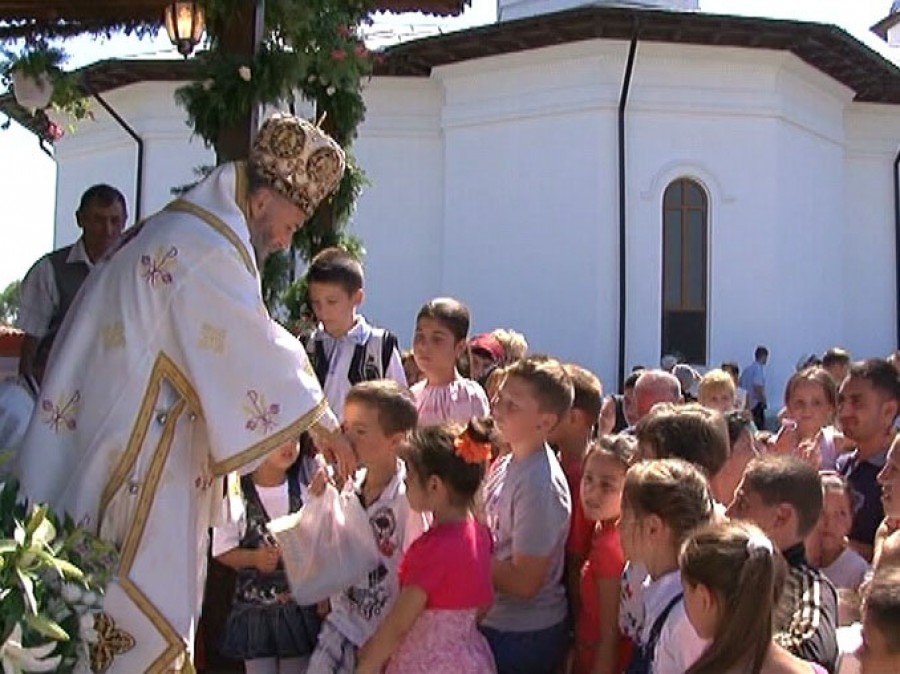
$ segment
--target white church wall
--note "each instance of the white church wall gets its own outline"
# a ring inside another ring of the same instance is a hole
[[[371,182],[359,200],[357,212],[351,222],[350,231],[360,236],[366,249],[366,299],[362,310],[373,321],[396,332],[402,344],[410,346],[415,314],[421,303],[442,293],[442,256],[444,189],[443,174],[443,142],[440,126],[442,95],[438,82],[416,78],[377,78],[366,89],[367,116],[354,147],[356,157]]]
[[[886,354],[897,348],[896,274],[898,273],[895,244],[893,162],[900,148],[900,118],[894,106],[853,103],[846,112],[847,143],[844,191],[845,203],[842,259],[844,304],[843,321],[847,344],[852,353],[862,356]]]
[[[695,11],[699,9],[699,0],[629,0],[626,4],[620,0],[497,0],[497,12],[498,20],[503,21],[516,19],[549,13],[584,6],[621,5],[638,6],[659,9],[671,9],[685,11]]]
[[[191,140],[184,111],[175,104],[174,91],[179,85],[174,83],[146,82],[107,92],[103,97],[144,141],[144,172],[142,206],[143,217],[152,214],[172,199],[171,188],[194,181],[193,168],[214,163],[214,155],[197,139]],[[63,137],[56,145],[56,158],[58,166],[57,203],[54,244],[60,246],[74,242],[79,236],[74,214],[83,191],[95,183],[105,182],[119,189],[125,196],[129,209],[129,225],[133,223],[135,214],[137,150],[135,142],[96,101],[93,106],[95,121],[81,122],[76,131]]]
[[[533,351],[552,353],[596,370],[606,382],[612,382],[615,368],[617,287],[616,260],[615,112],[617,80],[626,55],[622,44],[581,43],[532,53],[502,57],[440,69],[436,75],[444,84],[445,189],[444,290],[470,303],[476,331],[508,326],[524,332]]]

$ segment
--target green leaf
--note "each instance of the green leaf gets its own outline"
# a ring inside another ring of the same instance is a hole
[[[20,569],[16,567],[16,573],[20,584],[23,590],[23,593],[27,609],[35,616],[38,612],[38,608],[36,599],[34,593],[34,583],[32,578]]]
[[[41,614],[32,615],[27,613],[24,618],[27,625],[44,636],[59,641],[67,641],[71,638],[66,631],[57,623],[49,618]]]
[[[43,550],[34,550],[35,556],[49,566],[55,568],[60,575],[67,578],[83,581],[85,577],[83,571],[74,564],[66,560],[58,558]]]
[[[17,551],[18,546],[17,541],[10,539],[0,539],[0,554],[4,554]]]
[[[32,536],[45,519],[47,511],[47,506],[36,506],[31,516],[28,521],[25,532],[28,539]]]

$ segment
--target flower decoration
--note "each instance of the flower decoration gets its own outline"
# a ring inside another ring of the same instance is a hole
[[[463,459],[466,463],[475,464],[483,463],[489,460],[491,456],[491,444],[488,442],[479,442],[473,439],[468,432],[464,432],[454,440],[454,451],[457,456]]]
[[[246,66],[240,66],[238,69],[238,73],[241,79],[246,82],[250,82],[252,76],[252,72],[250,67]]]

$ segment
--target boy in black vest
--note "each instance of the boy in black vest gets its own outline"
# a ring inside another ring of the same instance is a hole
[[[319,323],[307,344],[308,355],[331,408],[342,419],[344,399],[352,386],[358,382],[382,379],[393,379],[403,387],[407,386],[396,336],[386,330],[371,326],[357,310],[364,298],[362,265],[346,251],[333,247],[321,251],[313,260],[306,274],[310,303]]]

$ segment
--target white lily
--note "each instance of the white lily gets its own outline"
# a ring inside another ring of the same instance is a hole
[[[61,659],[60,655],[50,657],[50,653],[56,648],[56,643],[50,642],[39,646],[29,647],[22,646],[22,634],[21,625],[17,623],[9,636],[0,649],[0,661],[2,665],[4,674],[20,674],[28,672],[53,672],[59,666]]]
[[[95,617],[93,613],[87,613],[79,617],[79,637],[82,642],[89,643],[96,643],[100,637],[94,628],[95,622]]]

